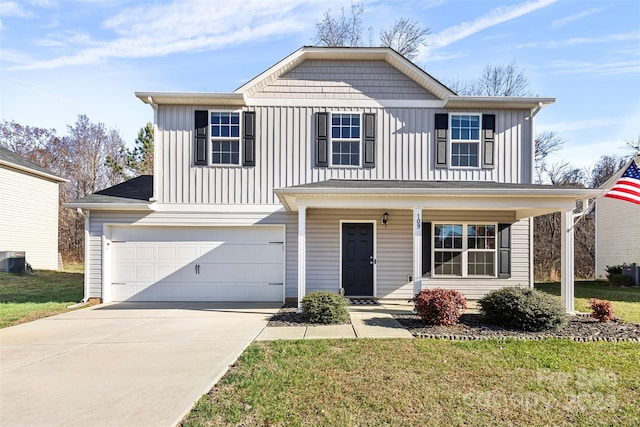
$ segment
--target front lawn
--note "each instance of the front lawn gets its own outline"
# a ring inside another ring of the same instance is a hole
[[[80,301],[83,296],[83,273],[58,271],[39,270],[29,274],[17,274],[0,272],[0,328],[6,327],[48,316],[68,311],[67,307]]]
[[[426,339],[404,340],[361,340],[316,340],[261,342],[253,343],[210,393],[202,398],[183,422],[183,426],[250,425],[288,426],[431,425],[633,425],[640,417],[640,407],[637,400],[640,378],[637,374],[637,362],[640,358],[640,346],[636,343],[578,343],[565,340],[520,341],[514,340],[455,341]]]
[[[615,316],[626,322],[640,323],[640,287],[609,287],[606,282],[598,281],[582,281],[580,282],[575,282],[574,293],[575,310],[583,312],[591,312],[589,305],[590,298],[595,298],[607,300],[612,302],[614,308]],[[560,283],[536,283],[535,288],[554,295],[560,296]]]

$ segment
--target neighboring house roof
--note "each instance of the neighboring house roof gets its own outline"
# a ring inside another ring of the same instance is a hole
[[[305,61],[310,59],[333,60],[378,60],[386,62],[440,100],[442,108],[505,108],[528,109],[540,108],[555,102],[555,98],[531,97],[506,97],[502,96],[490,97],[459,96],[454,92],[436,79],[391,48],[385,47],[370,47],[366,48],[344,47],[313,47],[305,46],[280,61],[233,92],[233,93],[136,92],[136,96],[144,102],[153,106],[161,104],[176,105],[208,105],[241,106],[246,105],[246,101],[266,86],[284,75]]]
[[[8,149],[0,146],[0,166],[4,166],[8,168],[44,179],[57,182],[68,182],[67,179],[57,176],[50,171],[30,161]]]
[[[65,204],[64,206],[70,208],[112,209],[133,210],[148,210],[153,194],[153,175],[143,175],[124,182]]]
[[[575,201],[595,197],[600,191],[575,187],[531,184],[510,184],[491,182],[463,181],[368,180],[346,180],[332,179],[330,180],[276,189],[274,191],[287,210],[296,211],[299,205],[322,207],[329,198],[340,199],[343,206],[362,207],[369,203],[372,207],[386,200],[389,206],[417,206],[436,199],[441,200],[439,204],[430,203],[431,208],[495,209],[516,208],[522,217],[534,216],[557,211],[558,205],[575,206]],[[496,200],[509,201],[502,205]]]

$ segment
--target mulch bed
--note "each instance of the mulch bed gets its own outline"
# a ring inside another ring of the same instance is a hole
[[[636,324],[617,321],[602,323],[593,318],[581,315],[572,317],[565,326],[552,331],[538,332],[527,332],[505,328],[500,326],[483,323],[481,314],[463,314],[460,319],[460,323],[452,326],[425,326],[416,314],[394,314],[395,319],[416,337],[429,338],[444,338],[458,340],[471,340],[492,338],[497,339],[513,338],[519,339],[568,338],[577,341],[625,341],[640,342],[640,324]]]
[[[299,326],[320,326],[316,323],[309,323],[301,314],[297,313],[297,306],[295,305],[286,304],[271,318],[266,327],[276,327]],[[349,318],[347,321],[339,324],[351,324],[351,320]]]

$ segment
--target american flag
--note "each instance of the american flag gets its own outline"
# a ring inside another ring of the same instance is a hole
[[[640,204],[640,169],[633,159],[631,163],[621,176],[616,183],[605,195],[605,197],[614,198],[638,204]]]

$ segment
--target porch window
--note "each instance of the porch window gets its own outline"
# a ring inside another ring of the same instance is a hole
[[[212,155],[211,160],[211,164],[228,165],[240,165],[240,112],[211,112],[210,119],[211,151]]]
[[[455,167],[479,167],[480,136],[480,115],[464,114],[451,114],[451,165]]]
[[[433,227],[433,276],[455,276],[459,277],[476,276],[496,277],[496,224],[451,224],[435,223]]]
[[[360,132],[360,114],[331,114],[331,162],[333,166],[360,166],[360,143],[361,139]]]

